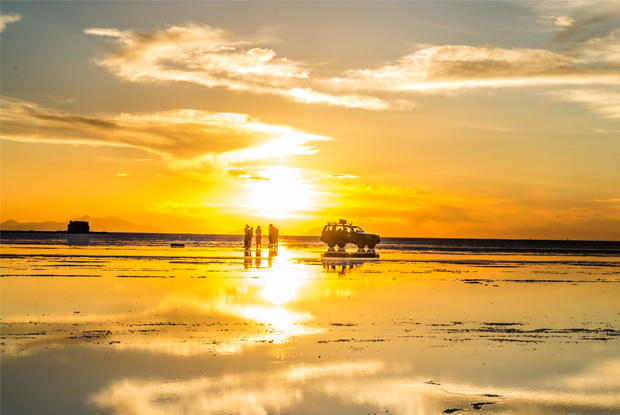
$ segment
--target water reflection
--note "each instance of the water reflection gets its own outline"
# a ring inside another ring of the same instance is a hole
[[[347,260],[332,258],[321,258],[321,262],[323,269],[326,273],[336,273],[342,276],[352,272],[356,268],[358,268],[364,265],[364,261],[355,261]]]
[[[155,265],[152,258],[109,257],[104,261],[78,258],[71,260],[52,257],[38,261],[38,267],[45,267],[45,273],[4,279],[2,287],[13,295],[2,298],[3,332],[9,334],[3,343],[2,356],[26,356],[42,350],[75,346],[82,344],[108,346],[119,350],[140,349],[151,352],[178,355],[209,353],[238,352],[260,342],[283,343],[293,336],[320,331],[303,325],[314,317],[308,311],[292,311],[287,305],[295,301],[302,286],[312,284],[307,265],[294,262],[282,247],[278,258],[276,252],[270,252],[268,266],[264,267],[260,250],[257,256],[247,255],[243,258],[245,268],[255,272],[239,275],[234,271],[235,261],[175,260],[168,266]],[[20,260],[14,259],[9,266],[18,271],[29,259],[25,257]],[[91,279],[87,273],[94,271]]]
[[[364,360],[332,363],[294,364],[283,367],[271,367],[265,372],[241,371],[218,376],[202,376],[184,380],[169,380],[163,381],[129,378],[114,381],[89,397],[89,401],[98,409],[117,414],[187,413],[187,408],[192,408],[191,413],[236,413],[257,414],[291,412],[304,412],[302,408],[311,408],[316,413],[363,413],[367,411],[375,413],[419,414],[448,413],[484,409],[486,413],[503,413],[570,414],[574,413],[605,414],[620,406],[620,396],[615,389],[603,389],[587,395],[571,390],[556,389],[553,384],[545,388],[497,387],[461,382],[434,382],[418,373],[388,366],[384,360]],[[613,387],[620,388],[620,379],[616,376]]]
[[[84,374],[89,372],[91,410],[122,414],[194,413],[399,413],[412,414],[441,413],[449,409],[474,412],[477,405],[487,413],[608,414],[620,412],[620,357],[617,346],[620,336],[617,308],[620,286],[620,266],[542,262],[504,262],[476,257],[465,262],[450,257],[442,262],[408,260],[383,254],[381,260],[321,259],[315,251],[294,251],[284,246],[276,253],[188,249],[177,251],[166,248],[127,250],[89,247],[68,249],[65,245],[50,254],[51,249],[19,248],[28,255],[4,254],[2,286],[2,352],[3,378],[9,386],[22,376],[45,385],[33,393],[26,381],[17,392],[3,394],[2,400],[27,401],[58,382],[58,372],[67,373],[67,391],[58,401],[83,402],[86,396],[75,391]],[[57,371],[47,370],[55,361],[63,366]],[[87,361],[90,354],[104,357]]]
[[[72,246],[89,246],[91,243],[91,237],[87,234],[67,234],[67,245],[71,247]]]
[[[256,249],[253,255],[251,250],[244,250],[244,268],[246,271],[253,267],[258,269],[262,267],[263,261],[263,252],[259,249]],[[267,257],[267,267],[273,267],[274,258],[278,257],[278,250],[269,250]],[[287,249],[282,249],[285,251]]]

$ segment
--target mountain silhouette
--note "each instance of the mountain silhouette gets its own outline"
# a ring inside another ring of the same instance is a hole
[[[72,220],[89,222],[91,231],[119,232],[152,233],[163,233],[167,232],[166,230],[146,225],[141,225],[135,224],[117,217],[110,216],[105,218],[97,218],[86,215],[81,217],[70,219]],[[0,230],[43,231],[67,231],[67,226],[69,221],[63,222],[52,222],[54,221],[20,223],[14,220],[8,220],[0,224]]]

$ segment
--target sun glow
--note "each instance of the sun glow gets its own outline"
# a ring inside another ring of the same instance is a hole
[[[258,178],[252,178],[248,176],[249,206],[260,215],[272,218],[280,218],[292,216],[310,207],[314,192],[311,188],[309,183],[301,177],[301,172],[297,169],[286,167],[274,166],[264,170]]]

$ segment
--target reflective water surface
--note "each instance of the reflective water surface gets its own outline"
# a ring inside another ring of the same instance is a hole
[[[276,254],[265,250],[246,256],[233,239],[224,236],[222,244],[211,240],[174,250],[165,244],[128,242],[121,244],[40,242],[30,243],[3,240],[1,289],[2,335],[2,414],[57,414],[78,413],[151,414],[383,413],[414,414],[468,413],[523,414],[620,414],[620,257],[613,255],[502,252],[474,253],[461,249],[425,253],[392,247],[375,259],[321,258],[322,246],[306,238],[284,240]]]

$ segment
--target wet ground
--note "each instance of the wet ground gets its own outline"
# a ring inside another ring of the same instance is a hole
[[[385,250],[378,259],[321,258],[318,250],[289,245],[270,255],[267,250],[246,257],[241,249],[132,247],[2,245],[2,414],[110,413],[116,414],[252,414],[280,413],[409,414],[473,413],[518,414],[620,414],[620,258],[578,256],[425,254]]]

